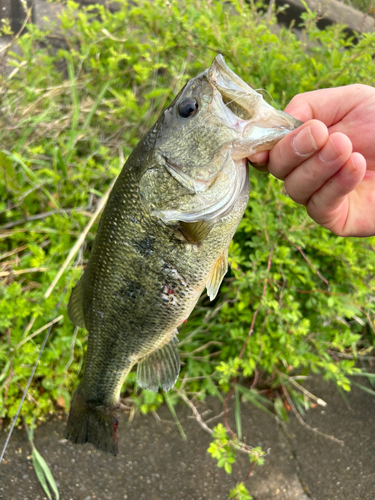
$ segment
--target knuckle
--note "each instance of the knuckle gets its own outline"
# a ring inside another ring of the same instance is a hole
[[[306,199],[306,198],[300,191],[294,180],[289,178],[291,177],[287,177],[284,184],[285,190],[289,196],[292,200],[299,204],[305,205],[307,200]]]
[[[291,99],[290,104],[294,106],[297,106],[302,103],[305,102],[306,97],[305,97],[303,93],[301,93],[296,95]]]
[[[311,218],[315,220],[319,212],[319,206],[317,203],[316,198],[317,197],[313,196],[308,200],[308,202],[306,205],[306,209],[307,213]]]
[[[272,175],[278,179],[283,181],[285,179],[286,175],[281,167],[275,164],[270,162],[268,165],[268,170]]]

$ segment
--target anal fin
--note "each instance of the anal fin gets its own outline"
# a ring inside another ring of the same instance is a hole
[[[207,293],[211,301],[215,298],[218,292],[220,286],[224,277],[227,272],[228,268],[228,252],[226,249],[220,256],[217,260],[212,270],[206,285]]]
[[[82,301],[82,277],[74,288],[70,297],[68,305],[68,313],[69,317],[73,323],[77,326],[82,328],[86,328],[85,324],[83,308]]]
[[[180,360],[177,345],[178,340],[174,333],[171,340],[166,344],[139,361],[137,369],[137,382],[141,388],[151,391],[157,392],[160,385],[164,391],[170,390],[174,385],[178,377],[180,370]]]

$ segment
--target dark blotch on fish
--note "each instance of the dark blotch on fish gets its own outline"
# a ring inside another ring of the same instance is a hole
[[[154,245],[153,241],[150,237],[146,237],[140,240],[137,240],[133,242],[133,246],[138,250],[139,254],[145,257],[152,255],[154,247]]]
[[[144,289],[140,283],[135,281],[127,281],[118,291],[118,295],[122,297],[123,298],[125,297],[134,300],[138,299],[145,294],[145,290]]]

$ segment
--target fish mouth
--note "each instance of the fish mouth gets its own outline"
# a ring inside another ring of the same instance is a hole
[[[263,100],[263,96],[252,88],[227,66],[222,55],[218,53],[207,73],[207,77],[209,81],[220,94],[224,103],[232,112],[239,119],[234,128],[241,131],[243,136],[247,135],[249,126],[267,129],[278,129],[287,132],[293,130],[303,124],[301,121],[282,111],[276,109]]]

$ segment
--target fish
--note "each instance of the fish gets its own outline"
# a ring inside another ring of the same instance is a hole
[[[209,67],[188,82],[164,111],[129,156],[113,188],[101,218],[89,260],[82,276],[72,292],[68,306],[68,315],[75,326],[88,329],[88,343],[83,376],[72,398],[65,435],[68,440],[76,444],[91,443],[98,449],[114,455],[118,453],[118,431],[121,388],[130,370],[137,364],[137,384],[148,391],[171,390],[179,376],[180,362],[177,343],[178,328],[189,316],[205,288],[211,301],[215,298],[228,267],[228,247],[247,206],[249,195],[249,175],[247,157],[259,151],[269,150],[288,133],[303,123],[274,108],[227,66],[222,54],[218,54]]]

